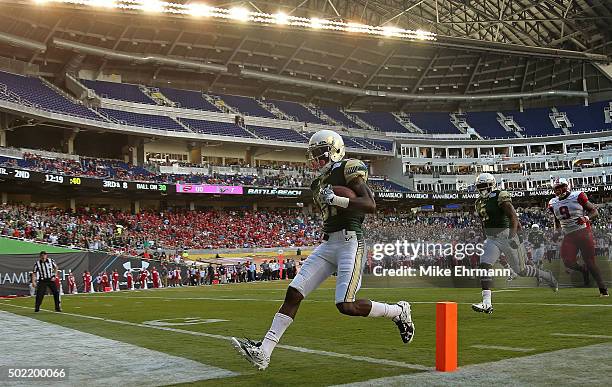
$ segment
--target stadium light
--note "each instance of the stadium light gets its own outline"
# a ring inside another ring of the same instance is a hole
[[[249,11],[245,8],[241,7],[237,7],[235,8],[231,8],[229,11],[229,17],[232,19],[245,22],[249,20]]]
[[[323,20],[322,20],[318,18],[313,18],[311,19],[310,20],[310,27],[315,29],[319,29],[323,27]]]
[[[426,40],[431,33],[420,29],[419,29],[415,31],[416,37],[417,39],[422,40]]]
[[[367,32],[367,30],[369,26],[363,25],[365,24],[357,23],[356,23],[351,22],[347,23],[347,31],[350,32]]]
[[[399,28],[391,26],[386,26],[382,28],[382,34],[385,36],[395,36],[400,30]]]
[[[140,7],[144,12],[158,13],[162,12],[164,9],[164,5],[165,5],[162,1],[152,0],[143,0],[139,2],[141,4]]]
[[[289,19],[288,15],[282,12],[277,12],[279,13],[274,14],[275,20],[276,18],[276,23],[280,25],[284,25],[288,24],[289,20]]]
[[[210,13],[211,7],[208,6],[204,4],[196,3],[192,3],[188,5],[189,12],[192,16],[199,17],[203,17],[210,16]]]
[[[115,0],[92,0],[88,1],[88,4],[94,7],[109,8],[115,8],[117,5]]]
[[[215,7],[197,3],[186,4],[154,0],[32,0],[36,4],[48,4],[55,3],[72,5],[76,8],[91,7],[101,7],[132,11],[141,11],[153,13],[162,13],[189,16],[206,16],[220,20],[232,20],[268,26],[273,25],[284,25],[296,28],[305,28],[318,29],[336,32],[352,33],[375,36],[412,40],[436,40],[436,35],[427,31],[419,30],[410,30],[388,26],[384,27],[374,26],[358,23],[347,23],[340,21],[301,17],[290,15],[280,12],[273,14],[251,11],[243,7],[238,7],[229,9]]]

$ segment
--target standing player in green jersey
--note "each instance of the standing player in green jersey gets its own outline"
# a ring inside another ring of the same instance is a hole
[[[366,213],[375,213],[376,207],[373,195],[366,183],[368,173],[366,165],[361,160],[351,159],[344,159],[345,151],[343,140],[339,134],[329,130],[321,130],[312,135],[308,148],[308,159],[319,174],[311,185],[315,203],[321,212],[324,222],[324,242],[313,251],[287,289],[284,302],[274,317],[270,328],[261,342],[232,338],[232,345],[254,365],[262,371],[268,367],[272,352],[286,330],[293,321],[302,300],[332,274],[337,272],[335,298],[335,304],[340,313],[351,316],[376,317],[385,317],[392,320],[398,326],[402,341],[409,344],[414,334],[414,326],[412,322],[410,304],[403,300],[394,305],[363,299],[355,299],[361,284],[362,271],[365,263],[363,233],[363,223]],[[332,189],[333,185],[349,187],[357,196],[353,198],[337,196]]]
[[[521,277],[535,277],[548,283],[554,290],[558,290],[558,284],[552,273],[535,267],[525,265],[526,251],[518,236],[521,226],[509,192],[496,189],[496,179],[491,173],[481,173],[476,180],[476,187],[480,195],[475,204],[476,211],[482,222],[482,226],[486,237],[480,262],[479,268],[490,270],[503,252],[509,265]],[[491,276],[485,275],[481,277],[482,295],[483,302],[471,305],[474,311],[492,314],[493,310],[490,287],[492,280]]]

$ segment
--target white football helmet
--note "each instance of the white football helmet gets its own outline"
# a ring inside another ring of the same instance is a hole
[[[567,179],[565,178],[561,178],[557,177],[552,180],[551,185],[556,196],[560,197],[569,192],[569,183]]]
[[[496,179],[492,174],[488,173],[481,173],[476,179],[475,185],[482,198],[488,197],[491,192],[495,189],[496,185]]]
[[[341,161],[345,155],[345,146],[342,137],[336,132],[329,130],[319,130],[310,137],[307,153],[307,157],[312,166],[325,172],[330,168],[333,163]]]

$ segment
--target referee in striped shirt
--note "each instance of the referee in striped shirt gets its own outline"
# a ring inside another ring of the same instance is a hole
[[[32,278],[32,284],[36,289],[35,312],[39,312],[42,302],[48,287],[51,291],[54,298],[56,312],[61,312],[60,299],[59,291],[56,286],[55,281],[55,277],[59,275],[57,266],[54,260],[48,257],[46,251],[41,251],[39,255],[39,259],[34,266]]]

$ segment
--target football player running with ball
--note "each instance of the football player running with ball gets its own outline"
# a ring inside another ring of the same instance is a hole
[[[407,344],[413,339],[414,327],[411,317],[411,308],[409,302],[401,301],[394,305],[363,299],[356,299],[356,294],[360,287],[363,268],[366,261],[362,226],[366,213],[375,213],[376,207],[373,195],[366,183],[368,174],[366,165],[362,161],[354,159],[344,159],[345,149],[342,137],[331,130],[321,130],[312,135],[308,147],[308,159],[319,174],[311,185],[315,203],[320,210],[324,221],[324,241],[309,256],[301,269],[288,287],[284,302],[273,318],[271,326],[261,342],[232,338],[232,345],[254,365],[262,371],[268,367],[272,352],[295,317],[301,302],[305,298],[333,273],[337,273],[335,297],[335,304],[340,313],[351,316],[376,317],[384,317],[392,320],[398,326],[402,341]],[[336,195],[332,186],[344,186],[355,192],[356,196],[351,198]]]
[[[553,190],[555,195],[548,203],[548,208],[555,218],[555,229],[562,229],[564,236],[560,250],[560,254],[566,268],[583,273],[585,286],[589,285],[589,272],[595,279],[599,288],[600,296],[605,297],[609,295],[606,285],[602,278],[601,273],[595,261],[595,246],[590,221],[599,215],[594,204],[590,202],[586,194],[581,191],[570,191],[568,181],[563,178],[556,178],[552,183]],[[577,260],[577,254],[579,250],[583,258],[584,265],[578,265]]]
[[[475,204],[476,210],[482,221],[483,230],[486,237],[483,248],[484,252],[480,258],[480,268],[490,270],[499,259],[501,254],[504,254],[510,267],[521,277],[535,277],[548,283],[554,290],[558,290],[558,284],[552,273],[533,266],[526,266],[526,251],[518,235],[521,226],[510,196],[509,192],[496,189],[496,179],[491,173],[481,173],[476,180],[476,187],[480,195]],[[482,302],[472,305],[473,311],[491,314],[493,310],[490,287],[493,278],[485,275],[481,277],[482,295]]]

